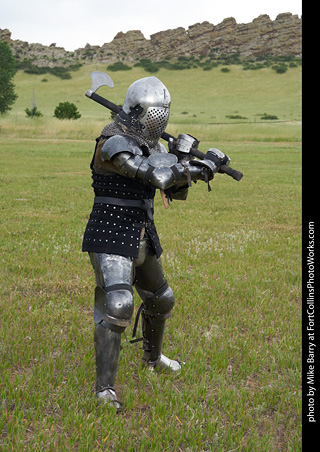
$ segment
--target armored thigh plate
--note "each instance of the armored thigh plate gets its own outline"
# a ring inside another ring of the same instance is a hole
[[[142,265],[137,266],[136,271],[135,286],[137,290],[141,289],[145,291],[152,292],[156,292],[157,290],[165,285],[166,281],[161,262],[161,259],[156,257],[154,253],[147,252],[144,258]]]
[[[102,254],[94,253],[90,253],[90,258],[95,272],[97,285],[95,291],[94,319],[95,323],[104,326],[113,325],[124,328],[129,325],[134,310],[132,283],[133,267],[132,258],[115,255]]]

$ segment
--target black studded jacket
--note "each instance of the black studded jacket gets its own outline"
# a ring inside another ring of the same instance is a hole
[[[153,206],[151,209],[151,219],[149,213],[145,210],[138,207],[126,206],[124,201],[114,203],[110,202],[96,202],[102,198],[116,198],[120,200],[150,200],[152,206],[155,193],[155,188],[149,185],[145,185],[141,180],[133,180],[118,174],[108,171],[104,175],[100,165],[99,173],[95,171],[94,159],[99,159],[99,153],[95,153],[91,166],[95,201],[85,231],[81,251],[122,255],[134,258],[138,257],[140,243],[143,227],[149,238],[155,253],[159,258],[162,253],[162,249],[153,218]]]

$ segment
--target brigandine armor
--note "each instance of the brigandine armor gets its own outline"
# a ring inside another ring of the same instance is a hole
[[[165,323],[170,315],[175,302],[173,293],[165,278],[160,259],[162,250],[153,217],[154,211],[153,203],[156,189],[170,191],[170,196],[185,200],[191,180],[210,180],[217,169],[213,162],[204,160],[199,164],[192,161],[179,161],[176,155],[167,153],[165,147],[159,143],[159,139],[167,124],[169,116],[170,94],[164,85],[156,77],[147,77],[134,83],[129,87],[123,107],[113,123],[106,126],[98,139],[91,165],[94,192],[95,196],[93,206],[84,236],[82,250],[89,253],[96,280],[94,311],[95,331],[94,338],[96,358],[96,392],[99,400],[112,404],[120,411],[121,405],[114,390],[120,353],[121,335],[129,324],[133,313],[133,285],[142,299],[141,311],[143,340],[143,362],[155,368],[181,369],[179,363],[162,355],[162,346]]]

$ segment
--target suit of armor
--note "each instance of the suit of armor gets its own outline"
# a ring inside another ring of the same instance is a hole
[[[162,355],[162,345],[165,325],[174,305],[174,295],[164,275],[160,258],[162,250],[153,217],[154,209],[153,202],[156,190],[168,190],[172,199],[186,199],[190,180],[200,180],[211,179],[218,168],[211,160],[204,160],[201,165],[188,161],[179,162],[176,155],[170,154],[158,141],[168,122],[170,101],[170,95],[165,86],[156,77],[147,77],[136,82],[129,88],[122,109],[113,123],[106,126],[98,139],[91,165],[94,192],[95,196],[92,211],[84,234],[82,250],[89,253],[96,280],[94,311],[95,332],[94,337],[96,360],[96,392],[99,399],[115,405],[119,411],[121,407],[115,392],[116,376],[119,362],[121,335],[129,324],[133,313],[133,286],[142,300],[143,363],[154,368],[169,368],[174,371],[180,369],[179,363]]]

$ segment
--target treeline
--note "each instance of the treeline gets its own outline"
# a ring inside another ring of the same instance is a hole
[[[147,58],[139,60],[137,63],[130,65],[120,61],[114,63],[107,66],[107,70],[112,71],[123,71],[130,70],[134,67],[141,67],[147,72],[152,73],[156,73],[162,68],[173,70],[185,70],[195,68],[200,68],[207,71],[217,67],[222,66],[221,70],[224,72],[230,72],[228,66],[233,65],[241,65],[244,70],[258,70],[263,68],[270,67],[278,73],[284,73],[291,67],[296,67],[302,64],[302,59],[292,56],[280,56],[264,55],[248,58],[241,57],[239,53],[222,55],[210,54],[207,56],[194,57],[194,56],[187,57],[181,56],[174,60],[165,59],[160,61],[152,61]],[[16,60],[16,68],[20,69],[29,74],[51,74],[62,79],[72,79],[71,72],[77,71],[84,63],[76,63],[66,66],[58,66],[54,67],[44,66],[40,67],[34,64],[32,60],[26,59],[22,61]]]
[[[82,65],[81,63],[77,63],[67,66],[69,67],[64,67],[58,66],[54,67],[44,66],[40,67],[36,65],[35,66],[31,60],[26,59],[22,61],[17,60],[16,65],[17,69],[24,70],[25,73],[32,74],[51,74],[58,77],[62,79],[72,79],[71,72],[79,70]]]
[[[201,68],[206,71],[210,70],[216,67],[223,66],[222,70],[227,73],[226,66],[233,65],[242,65],[244,70],[258,70],[266,67],[270,67],[277,72],[280,73],[286,72],[289,67],[296,67],[302,64],[302,60],[293,56],[280,56],[264,55],[248,58],[242,58],[239,53],[223,55],[211,54],[207,56],[197,57],[191,56],[189,57],[181,56],[176,60],[172,61],[167,59],[155,62],[148,59],[142,59],[131,66],[120,61],[112,64],[107,67],[108,70],[113,71],[118,71],[129,70],[133,67],[141,67],[147,72],[154,73],[158,72],[162,67],[171,70],[184,70],[194,68]]]

